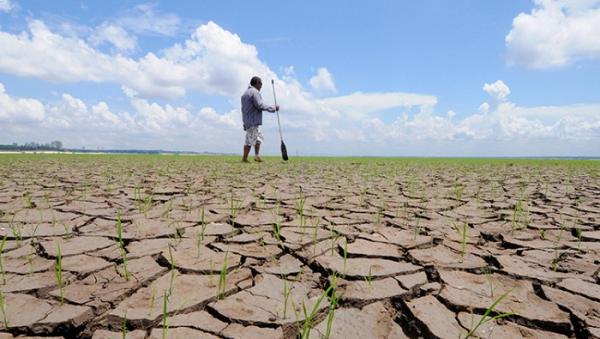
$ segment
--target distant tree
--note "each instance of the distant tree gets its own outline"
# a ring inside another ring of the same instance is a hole
[[[58,150],[62,150],[63,146],[63,145],[61,141],[53,141],[50,143],[50,147],[53,149]]]

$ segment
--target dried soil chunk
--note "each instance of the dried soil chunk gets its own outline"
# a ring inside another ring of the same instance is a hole
[[[122,339],[123,337],[121,332],[112,332],[105,330],[98,330],[93,333],[92,339]],[[125,339],[144,339],[146,336],[146,331],[140,330],[135,330],[127,333]]]
[[[261,246],[257,241],[252,243],[237,244],[233,243],[213,243],[212,245],[218,248],[224,252],[232,252],[244,256],[259,259],[266,259],[271,257],[276,256],[281,253],[281,249],[279,247],[272,245],[267,245]]]
[[[496,321],[488,321],[480,326],[473,334],[478,337],[485,338],[541,338],[556,339],[567,338],[566,336],[551,332],[529,328],[510,322],[497,323]],[[475,327],[483,315],[471,314],[462,311],[458,316],[460,324],[467,329],[471,329]]]
[[[46,317],[52,310],[52,305],[46,301],[38,299],[32,296],[24,294],[19,294],[5,293],[4,298],[6,317],[8,321],[9,328],[30,327]],[[4,322],[0,321],[0,329],[5,329]]]
[[[382,243],[375,242],[362,239],[359,239],[354,242],[347,245],[348,255],[358,255],[374,257],[389,257],[396,258],[401,256],[402,254],[401,250],[396,246],[390,244]],[[344,244],[342,243],[338,243],[338,245],[343,252]]]
[[[109,312],[112,321],[116,316],[118,322],[120,322],[126,313],[127,319],[132,322],[147,325],[162,315],[163,300],[165,293],[172,293],[168,296],[167,309],[167,313],[177,312],[190,307],[197,307],[217,296],[218,288],[219,276],[178,274],[171,280],[172,275],[168,272],[156,280],[148,287],[142,288],[130,297],[121,302],[115,309]],[[236,289],[236,285],[244,280],[250,279],[252,274],[247,270],[235,271],[227,276],[225,288],[226,292]]]
[[[299,322],[304,319],[301,306],[304,301],[307,311],[312,309],[324,291],[317,287],[315,282],[303,280],[285,282],[290,290],[287,305],[284,301],[284,281],[272,275],[267,274],[252,288],[237,293],[210,305],[209,306],[225,317],[256,325],[271,326],[275,324],[284,324],[297,321],[295,316],[297,312]],[[318,308],[323,309],[328,306],[328,299],[326,296]]]
[[[425,326],[427,332],[426,336],[432,336],[438,338],[458,338],[466,333],[464,329],[460,327],[455,318],[455,314],[449,310],[433,296],[429,295],[421,298],[414,299],[406,303],[409,310],[415,318]]]
[[[408,292],[406,289],[402,288],[394,278],[389,277],[381,280],[372,280],[370,285],[368,281],[354,281],[344,282],[338,281],[338,286],[345,289],[342,299],[367,300],[377,300],[400,296]]]
[[[7,280],[7,284],[0,286],[0,289],[4,292],[12,292],[29,293],[35,291],[39,291],[43,292],[48,290],[56,288],[57,284],[56,276],[54,270],[45,272],[22,275],[10,275]],[[63,283],[67,284],[76,278],[71,273],[63,272]]]
[[[394,276],[400,274],[405,274],[414,273],[421,270],[421,267],[407,262],[400,262],[384,259],[358,258],[348,258],[345,265],[342,257],[336,256],[329,256],[323,255],[316,258],[316,260],[320,265],[328,270],[337,272],[339,275],[343,275],[349,278],[358,279],[365,279],[369,274],[369,269],[371,272],[371,277],[379,277]]]
[[[198,238],[199,235],[202,234],[202,230],[204,227],[204,236],[225,236],[236,232],[236,229],[231,226],[231,225],[223,223],[208,223],[203,227],[200,225],[192,227],[186,228],[185,232],[183,237],[188,238]]]
[[[137,258],[146,256],[153,255],[160,253],[167,248],[169,245],[174,243],[173,239],[160,238],[162,239],[147,239],[139,241],[134,241],[128,244],[126,247],[128,254],[127,253],[128,258]]]
[[[153,329],[148,339],[160,339],[164,338],[175,339],[189,339],[193,338],[212,339],[219,339],[219,337],[213,335],[202,331],[190,328],[184,327],[180,327],[176,328],[170,328],[166,329],[165,335],[162,328],[157,328]]]
[[[274,211],[253,211],[245,213],[240,213],[235,219],[235,223],[243,227],[248,226],[274,225],[277,221],[281,222],[282,217],[276,217]]]
[[[286,275],[295,274],[301,271],[303,265],[302,262],[297,259],[291,255],[287,254],[277,260],[265,266],[264,271],[266,273],[278,275]]]
[[[403,230],[393,227],[380,227],[375,229],[375,232],[370,234],[361,234],[361,237],[374,241],[382,242],[397,245],[403,248],[408,249],[430,244],[433,239],[429,236],[418,234],[415,238],[415,231]]]
[[[168,323],[170,327],[190,327],[214,333],[218,333],[224,330],[228,325],[228,324],[219,320],[215,318],[206,311],[199,311],[186,314],[180,314],[168,319]]]
[[[98,271],[113,265],[113,264],[101,258],[85,255],[78,255],[66,257],[62,259],[62,267],[64,271],[68,271],[75,272],[82,274]]]
[[[573,294],[553,288],[545,286],[542,286],[543,291],[546,298],[559,305],[568,309],[578,318],[584,321],[587,326],[596,327],[600,327],[600,303],[593,301],[581,296]]]
[[[410,255],[421,263],[434,265],[439,267],[448,268],[475,269],[486,267],[487,263],[481,258],[467,252],[462,258],[460,253],[455,252],[442,245],[440,245],[432,248],[422,249],[414,249],[409,251]]]
[[[77,328],[91,320],[94,316],[92,309],[88,307],[63,304],[62,306],[56,305],[48,315],[48,316],[35,324],[34,331],[40,333],[52,333],[57,327],[66,328]]]
[[[331,333],[331,338],[367,338],[378,339],[399,338],[391,336],[394,334],[403,334],[401,330],[398,333],[398,325],[393,321],[393,317],[380,301],[366,306],[361,309],[351,308],[339,308],[335,311]],[[327,326],[327,318],[315,327],[313,331],[319,334],[317,337],[325,337]]]
[[[585,296],[598,302],[600,302],[600,285],[589,282],[579,279],[569,278],[571,279],[566,279],[561,282],[557,285],[568,290],[574,293],[580,294]]]
[[[109,302],[113,302],[120,299],[125,295],[148,280],[153,278],[165,270],[161,267],[150,257],[146,257],[128,261],[128,270],[130,274],[129,282],[122,275],[118,273],[115,267],[110,267],[101,271],[93,273],[82,280],[79,280],[65,287],[64,295],[65,299],[78,304],[85,304],[95,300],[96,303]],[[59,290],[55,290],[50,293],[56,297],[60,296]]]
[[[45,252],[52,257],[56,257],[57,255],[58,243],[60,246],[62,256],[67,256],[86,253],[105,248],[115,244],[115,241],[104,237],[93,237],[82,236],[66,239],[55,239],[39,242]]]
[[[176,267],[183,269],[189,272],[203,272],[215,274],[221,272],[220,271],[227,255],[227,269],[229,270],[240,265],[241,257],[235,253],[217,252],[212,250],[205,246],[197,246],[195,242],[188,239],[186,239],[173,250],[171,252]],[[165,260],[170,261],[169,253],[166,248],[161,254]]]
[[[427,277],[425,273],[426,272],[417,272],[417,273],[406,275],[401,275],[394,277],[397,281],[399,281],[402,286],[407,289],[410,289],[417,285],[421,285],[427,283],[428,281]]]
[[[599,231],[583,232],[582,233],[582,239],[588,241],[600,241],[600,229]]]
[[[501,266],[503,271],[509,274],[527,278],[533,278],[549,282],[556,282],[562,279],[571,277],[572,275],[565,273],[553,271],[531,262],[527,262],[520,257],[513,255],[501,255],[496,257]]]
[[[283,332],[281,328],[274,329],[268,328],[263,328],[255,326],[244,326],[240,324],[232,323],[224,330],[222,334],[228,337],[239,339],[256,339],[279,338],[283,338]]]
[[[502,294],[510,290],[510,292],[502,302],[496,306],[495,310],[499,312],[512,312],[523,318],[536,323],[540,326],[560,331],[568,332],[571,328],[568,314],[559,309],[556,304],[542,299],[536,295],[530,282],[523,280],[517,280],[500,274],[480,275],[459,271],[449,271],[443,270],[439,272],[441,280],[446,284],[439,296],[449,303],[465,309],[475,309],[478,313],[482,313]]]

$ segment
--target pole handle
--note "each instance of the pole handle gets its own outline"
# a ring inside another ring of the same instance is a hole
[[[280,140],[283,142],[281,126],[280,122],[279,113],[280,112],[276,111],[277,115],[277,119],[279,132],[280,136]],[[274,83],[274,79],[272,79],[272,85],[274,100],[276,107],[277,105],[277,101],[275,89]]]

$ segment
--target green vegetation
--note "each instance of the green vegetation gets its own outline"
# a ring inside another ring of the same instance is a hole
[[[0,243],[0,273],[2,276],[3,285],[7,284],[6,283],[6,273],[4,268],[3,259],[4,255],[3,254],[4,248],[6,243],[7,235],[4,235],[4,236],[1,242]]]
[[[57,253],[55,269],[55,273],[60,293],[60,304],[62,305],[64,302],[64,283],[63,279],[62,262],[62,257],[60,245],[61,244],[57,243]]]
[[[467,334],[460,339],[466,339],[472,337],[476,337],[475,333],[479,327],[490,321],[495,321],[495,320],[515,315],[515,313],[509,312],[503,313],[499,313],[495,315],[491,316],[489,315],[493,312],[495,312],[495,309],[502,300],[507,297],[512,290],[508,290],[492,303],[486,310],[483,315],[480,319],[478,323],[471,327]]]
[[[226,252],[225,255],[224,259],[220,272],[219,283],[217,293],[217,299],[223,299],[226,291],[226,282],[228,271],[228,252]]]
[[[9,326],[9,321],[6,310],[7,307],[6,302],[4,295],[0,289],[0,312],[2,313],[4,326],[6,328],[10,327]]]
[[[123,275],[126,281],[129,281],[129,274],[127,266],[128,260],[127,262],[127,258],[123,236],[123,227],[121,219],[121,211],[119,208],[117,216],[117,240],[121,258],[123,265],[123,271],[122,275]]]

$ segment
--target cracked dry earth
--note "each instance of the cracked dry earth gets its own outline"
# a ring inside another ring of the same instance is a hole
[[[295,338],[308,333],[313,338],[463,338],[468,335],[486,338],[600,338],[600,190],[597,163],[560,161],[357,159],[293,159],[288,164],[271,159],[262,164],[239,164],[237,158],[154,156],[112,156],[0,155],[0,236],[4,236],[1,260],[0,338],[33,336],[79,338],[121,338],[125,330],[127,338]],[[489,317],[504,313],[513,313],[498,320]],[[500,299],[487,318],[483,314]],[[117,224],[123,227],[119,240]]]

